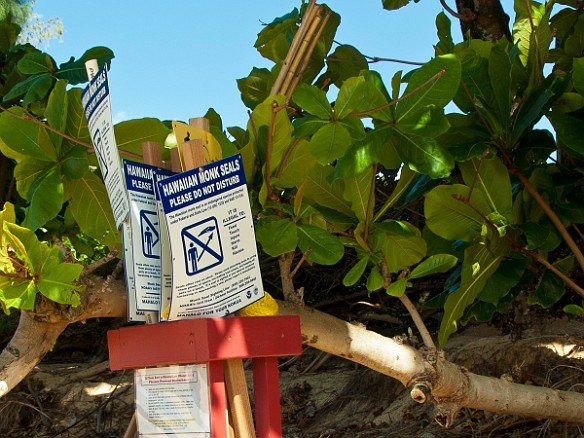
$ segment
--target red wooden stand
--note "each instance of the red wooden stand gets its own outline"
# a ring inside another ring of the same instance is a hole
[[[281,438],[282,434],[277,362],[277,357],[302,354],[299,316],[275,316],[270,317],[247,317],[192,319],[159,324],[125,327],[107,332],[111,370],[134,369],[163,365],[208,363],[210,388],[211,416],[211,429],[213,438],[227,438],[225,382],[223,371],[223,360],[252,357],[256,429],[258,437]]]

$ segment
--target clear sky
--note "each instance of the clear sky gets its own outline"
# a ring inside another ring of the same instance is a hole
[[[236,85],[236,79],[247,76],[253,67],[271,67],[271,61],[262,59],[253,46],[263,23],[267,23],[301,5],[301,0],[215,0],[211,1],[191,0],[166,1],[132,0],[36,0],[35,11],[47,19],[56,15],[63,20],[64,32],[62,43],[53,39],[46,50],[59,64],[68,61],[71,56],[78,58],[92,46],[108,46],[115,54],[110,73],[110,90],[115,121],[145,117],[180,120],[201,116],[212,106],[221,115],[225,126],[245,126],[247,115]],[[385,11],[380,0],[331,0],[327,4],[342,17],[335,41],[353,45],[365,55],[423,62],[431,59],[436,38],[435,17],[442,9],[439,0],[422,0],[418,3],[412,3],[397,11]],[[411,70],[410,66],[391,63],[377,63],[370,68],[380,72],[387,86],[396,69]],[[453,18],[452,32],[456,42],[462,40],[458,22]],[[502,0],[505,10],[513,18],[512,0]],[[454,8],[455,0],[446,0]]]

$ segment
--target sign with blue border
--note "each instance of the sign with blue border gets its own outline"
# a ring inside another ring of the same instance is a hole
[[[161,301],[161,284],[162,280],[161,255],[161,240],[160,223],[154,189],[154,176],[155,172],[161,173],[166,171],[153,166],[136,162],[123,160],[125,179],[130,207],[129,219],[131,234],[130,248],[132,252],[133,266],[128,266],[127,269],[132,269],[133,273],[136,305],[136,309],[142,311],[160,311]]]
[[[172,258],[172,292],[168,320],[198,317],[212,317],[228,315],[260,299],[264,295],[251,211],[241,156],[239,154],[195,169],[175,175],[158,182],[160,195],[170,242]]]
[[[123,175],[117,146],[114,133],[107,73],[105,65],[91,80],[83,92],[81,98],[89,131],[94,149],[111,205],[117,228],[120,229],[122,223],[129,215],[129,206],[127,196],[124,188]]]

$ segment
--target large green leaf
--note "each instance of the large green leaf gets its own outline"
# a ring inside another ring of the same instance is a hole
[[[371,190],[373,182],[373,168],[369,166],[368,170],[357,176],[344,179],[345,183],[345,191],[343,195],[345,199],[351,203],[352,209],[356,218],[361,221],[365,221],[368,211],[372,211],[374,204],[374,196],[372,196]]]
[[[27,279],[25,280],[11,280],[5,283],[0,283],[0,301],[6,312],[8,312],[10,308],[14,308],[24,310],[33,311],[36,298],[37,289],[34,280]]]
[[[491,211],[496,212],[505,217],[510,221],[512,218],[512,204],[513,204],[511,183],[508,170],[498,157],[495,156],[481,160],[476,158],[463,162],[457,163],[460,169],[465,183],[469,187],[473,186],[482,192],[486,199],[490,207]]]
[[[55,80],[52,76],[48,75],[40,75],[31,83],[26,92],[23,98],[23,105],[28,105],[36,101],[40,101],[44,99],[52,88]]]
[[[86,148],[77,144],[69,150],[61,160],[61,167],[63,175],[72,180],[80,178],[89,170],[89,163]]]
[[[508,294],[511,289],[519,282],[526,268],[526,259],[511,259],[502,261],[497,269],[488,280],[478,298],[482,301],[492,304],[496,306],[503,297]]]
[[[389,122],[393,120],[393,107],[386,107],[376,111],[370,112],[371,110],[385,106],[389,103],[390,97],[386,89],[382,79],[379,73],[374,71],[362,71],[361,76],[365,79],[364,96],[365,96],[360,105],[355,108],[355,112],[367,112],[368,116],[375,120]]]
[[[556,132],[558,144],[559,147],[564,148],[584,158],[584,141],[581,140],[584,138],[584,126],[582,120],[570,115],[552,112],[547,114],[548,117]]]
[[[409,275],[409,279],[415,279],[446,272],[453,268],[457,264],[458,260],[455,256],[448,254],[436,254],[427,258],[413,269]]]
[[[300,140],[285,161],[278,183],[283,187],[289,188],[291,187],[300,186],[305,179],[306,174],[309,172],[316,163],[316,160],[310,150],[310,143],[305,140]]]
[[[82,264],[64,263],[60,261],[60,252],[58,247],[54,247],[48,255],[42,268],[38,278],[37,287],[42,294],[53,301],[62,304],[69,304],[75,306],[80,304],[79,292],[84,288],[77,284],[80,274],[83,269]]]
[[[14,251],[16,256],[22,263],[25,268],[28,277],[35,277],[39,273],[46,256],[48,249],[45,244],[41,243],[32,230],[12,223],[4,222],[4,237]]]
[[[99,242],[105,245],[112,246],[119,243],[120,237],[117,231],[107,192],[103,183],[95,174],[88,172],[83,177],[72,182],[66,181],[66,188],[69,199],[69,204],[70,212],[82,231]]]
[[[141,155],[142,151],[142,143],[148,141],[156,142],[163,145],[166,138],[170,131],[168,127],[158,119],[152,118],[142,118],[120,122],[114,126],[114,131],[117,144],[121,154],[125,151],[135,154]]]
[[[416,135],[403,133],[398,128],[392,128],[390,132],[393,144],[403,162],[416,172],[430,176],[432,178],[441,178],[449,176],[450,172],[454,167],[454,160],[450,153],[439,144],[435,139]]]
[[[366,85],[364,76],[359,76],[357,77],[349,78],[343,82],[343,84],[340,89],[335,104],[335,114],[337,119],[341,119],[348,116],[357,108],[361,107],[365,98]]]
[[[51,164],[40,173],[31,184],[27,198],[30,204],[26,209],[26,214],[23,222],[23,226],[35,230],[46,224],[50,220],[57,216],[62,207],[64,201],[63,190],[63,184],[61,178],[60,166],[56,164]]]
[[[443,109],[434,105],[429,105],[412,111],[406,116],[401,119],[398,124],[399,130],[406,134],[412,134],[418,136],[435,138],[449,130],[450,125]]]
[[[310,151],[320,164],[325,165],[334,161],[338,158],[343,156],[351,144],[352,140],[350,135],[344,126],[338,122],[331,122],[318,130],[312,137],[310,144]]]
[[[400,8],[408,4],[412,0],[382,0],[382,4],[384,9],[389,10],[395,10]]]
[[[574,87],[580,95],[584,96],[584,57],[573,58],[573,77]]]
[[[403,95],[403,100],[398,103],[396,109],[396,117],[398,121],[405,117],[411,112],[427,105],[434,105],[437,107],[443,107],[451,101],[458,89],[461,77],[461,64],[458,58],[451,54],[436,57],[424,65],[413,74]],[[430,80],[426,85],[422,85]]]
[[[52,165],[45,161],[41,161],[33,158],[25,157],[18,161],[14,169],[14,176],[16,180],[16,187],[19,194],[24,200],[29,200],[29,196],[30,190],[33,184],[41,175],[45,169]]]
[[[393,220],[376,224],[371,237],[371,242],[374,249],[382,251],[387,265],[388,273],[396,273],[407,267],[412,266],[420,262],[426,254],[426,243],[422,237],[418,229],[404,221],[393,221]]]
[[[88,78],[85,66],[85,62],[92,59],[96,59],[100,68],[105,64],[109,70],[109,68],[111,61],[114,57],[114,53],[109,48],[98,46],[88,50],[77,60],[72,56],[69,61],[60,65],[56,76],[61,79],[66,79],[70,85],[75,85],[88,82]]]
[[[386,289],[386,293],[391,296],[398,297],[398,298],[404,295],[409,284],[408,280],[405,278],[400,278],[396,281],[391,283],[390,286]]]
[[[267,254],[273,257],[277,257],[283,254],[295,251],[298,243],[297,230],[297,225],[291,219],[285,218],[280,219],[269,219],[260,221],[256,228],[256,237],[258,241],[262,246],[263,251]]]
[[[323,120],[328,120],[332,118],[333,114],[331,106],[326,97],[326,93],[322,90],[315,86],[306,84],[303,84],[297,87],[292,98],[295,103],[308,113]]]
[[[364,257],[360,258],[356,264],[347,272],[343,279],[343,286],[348,287],[355,285],[357,282],[363,275],[369,261],[369,255],[365,255]]]
[[[83,108],[81,102],[81,98],[82,90],[79,88],[73,88],[67,91],[67,109],[66,132],[73,137],[85,143],[91,143],[91,140]]]
[[[472,207],[476,208],[486,215],[491,213],[490,207],[481,191],[473,189],[470,201],[473,207],[469,205],[453,196],[464,199],[468,196],[470,188],[459,184],[453,185],[444,185],[436,187],[425,195],[424,212],[426,219],[426,224],[431,231],[441,237],[450,240],[458,240],[471,241],[480,234],[485,221],[483,217]]]
[[[344,183],[339,179],[329,183],[329,178],[333,169],[329,166],[323,166],[316,164],[311,169],[306,175],[306,183],[304,197],[310,199],[314,202],[323,206],[337,211],[349,216],[353,214],[351,206],[343,197],[344,189]]]
[[[440,345],[444,346],[450,335],[456,331],[458,327],[458,322],[462,317],[466,308],[472,304],[483,289],[487,281],[497,269],[503,258],[502,256],[494,256],[490,249],[484,244],[481,241],[468,248],[465,252],[460,288],[447,296],[444,308],[444,314],[439,331],[438,338]]]
[[[61,132],[65,132],[67,121],[68,105],[67,90],[66,92],[67,82],[64,80],[59,80],[53,88],[49,96],[47,106],[45,112],[45,116],[49,125]],[[56,155],[60,157],[61,146],[63,139],[62,135],[52,132],[48,132],[56,151]]]
[[[53,74],[56,70],[56,65],[52,57],[47,54],[40,52],[28,52],[19,61],[17,65],[20,72],[27,75],[46,73]]]
[[[245,106],[253,110],[254,110],[257,105],[265,101],[269,95],[272,79],[272,74],[267,68],[258,68],[254,67],[248,76],[237,80],[237,86],[241,94],[242,100]]]
[[[511,108],[513,96],[511,94],[511,62],[505,49],[500,44],[494,45],[490,53],[488,68],[490,82],[497,107],[497,117],[506,131],[510,125],[511,117]]]
[[[529,295],[527,302],[531,305],[537,304],[546,309],[556,303],[562,298],[566,291],[566,283],[552,272],[548,270],[544,272],[540,278],[535,291]],[[553,263],[553,265],[566,275],[574,266],[574,256],[569,256]]]
[[[54,148],[47,147],[45,143],[39,141],[39,136],[42,130],[45,136],[47,135],[45,128],[32,121],[15,117],[7,112],[3,112],[0,116],[0,151],[9,158],[20,159],[24,156],[28,156],[34,158],[45,161],[52,161],[56,160],[56,154]],[[9,111],[19,116],[23,114],[23,109],[14,108]]]
[[[328,79],[336,86],[340,88],[346,79],[357,76],[364,70],[368,70],[368,65],[367,61],[364,57],[355,47],[348,45],[339,45],[327,58],[327,70],[325,74]]]
[[[461,46],[457,46],[457,53],[461,60],[461,79],[465,86],[457,90],[454,101],[461,110],[466,113],[472,113],[476,111],[475,106],[479,106],[481,113],[490,113],[495,106],[495,99],[489,75],[489,62],[490,52],[493,47],[492,43],[485,41],[473,39],[460,50]]]
[[[338,237],[330,233],[326,230],[316,226],[308,224],[300,224],[298,227],[298,246],[302,252],[309,251],[308,256],[308,260],[321,265],[334,265],[344,256],[344,247]]]

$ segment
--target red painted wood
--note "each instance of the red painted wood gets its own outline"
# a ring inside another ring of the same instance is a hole
[[[253,369],[254,397],[256,413],[256,430],[258,437],[265,438],[282,438],[281,414],[279,385],[278,378],[278,364],[276,356],[266,358],[252,358]]]
[[[110,366],[111,370],[131,369],[162,365],[197,363],[236,358],[264,357],[302,354],[299,317],[293,316],[275,316],[273,317],[250,317],[214,318],[183,320],[158,324],[125,327],[108,332],[108,339],[110,358]]]
[[[223,368],[223,363],[220,361],[213,361],[208,364],[209,373],[211,421],[211,434],[213,438],[228,438],[226,410],[227,408],[226,395],[226,391]]]

